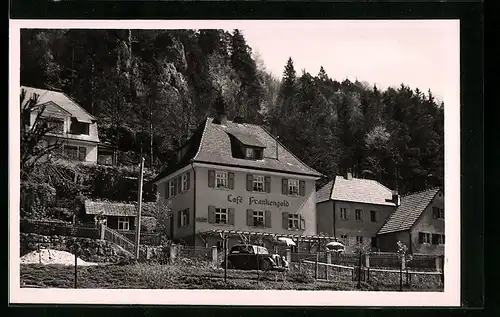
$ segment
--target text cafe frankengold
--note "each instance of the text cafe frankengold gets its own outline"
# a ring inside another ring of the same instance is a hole
[[[248,204],[250,205],[254,204],[255,205],[261,205],[274,206],[279,208],[282,207],[289,207],[289,203],[287,200],[279,201],[270,200],[266,198],[267,199],[258,199],[252,196],[248,198]],[[238,204],[242,204],[243,202],[243,197],[241,196],[234,196],[230,193],[227,197],[228,201],[234,203]]]

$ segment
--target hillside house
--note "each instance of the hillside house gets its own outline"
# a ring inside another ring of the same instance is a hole
[[[444,249],[445,238],[444,229],[444,194],[439,188],[435,188],[406,195],[401,198],[401,204],[389,218],[378,232],[377,237],[378,243],[381,251],[389,252],[393,252],[397,251],[397,242],[400,241],[407,245],[411,254],[444,255]]]
[[[384,223],[394,211],[398,205],[399,201],[399,196],[396,191],[393,191],[376,181],[369,179],[363,179],[352,177],[352,173],[346,173],[346,176],[337,176],[330,182],[318,191],[316,204],[317,220],[317,232],[337,237],[346,247],[346,252],[349,252],[351,247],[357,243],[361,243],[372,248],[377,249],[377,242],[376,237],[377,233]]]
[[[114,164],[113,148],[106,146],[100,149],[98,144],[100,143],[96,118],[90,114],[67,95],[62,92],[37,88],[21,86],[21,90],[26,92],[25,100],[36,94],[38,97],[36,109],[32,112],[28,121],[29,127],[33,126],[40,111],[42,111],[41,120],[45,121],[53,128],[51,132],[44,136],[44,141],[47,146],[56,142],[61,143],[61,146],[54,152],[55,156],[70,160],[92,163],[96,163],[99,160],[106,164]]]
[[[105,201],[100,201],[86,200],[84,204],[85,213],[82,220],[89,222],[98,222],[98,217],[102,217],[102,222],[108,227],[122,233],[135,232],[137,221],[137,214],[138,208],[137,203],[129,203]],[[154,230],[156,225],[156,218],[153,217],[151,210],[154,206],[155,203],[143,203],[143,207],[141,211],[141,230],[150,231]]]
[[[316,235],[316,198],[315,183],[321,174],[303,163],[274,138],[270,133],[260,126],[251,124],[231,122],[223,116],[219,118],[207,118],[195,134],[183,145],[178,149],[177,154],[154,180],[159,194],[166,204],[171,206],[173,213],[169,226],[169,234],[173,239],[182,240],[191,245],[221,247],[222,240],[217,230],[232,230],[241,234],[260,233],[267,235],[281,234]],[[237,236],[228,240],[229,246],[240,240]]]

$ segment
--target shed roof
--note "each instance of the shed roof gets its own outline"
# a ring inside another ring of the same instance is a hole
[[[355,178],[353,177],[349,179],[342,176],[336,176],[335,178],[317,192],[317,203],[332,200],[355,202],[380,205],[395,206],[395,202],[392,202],[392,190],[375,180]]]

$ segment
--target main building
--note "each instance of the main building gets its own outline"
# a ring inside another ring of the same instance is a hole
[[[305,164],[284,147],[280,142],[261,126],[229,121],[223,116],[219,118],[208,118],[187,142],[178,149],[176,156],[169,161],[166,167],[153,181],[163,202],[171,207],[172,213],[168,227],[169,235],[175,240],[184,240],[188,245],[205,246],[220,246],[221,240],[217,230],[227,230],[256,233],[310,235],[316,235],[316,196],[315,183],[322,175]],[[238,238],[229,239],[228,245],[236,243]]]

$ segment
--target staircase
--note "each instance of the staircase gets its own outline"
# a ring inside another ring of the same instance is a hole
[[[113,243],[118,246],[122,249],[133,258],[135,255],[135,244],[129,239],[115,230],[112,229],[103,224],[101,224],[101,240],[105,240]]]

